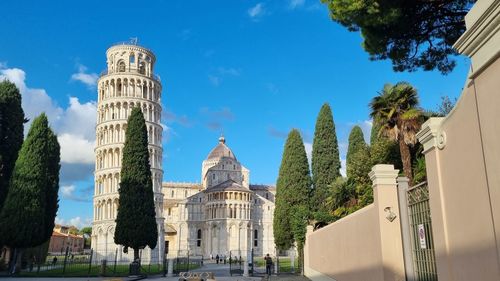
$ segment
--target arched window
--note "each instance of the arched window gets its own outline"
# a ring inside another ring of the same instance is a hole
[[[256,228],[254,231],[254,247],[258,247],[258,231]]]
[[[201,229],[198,229],[197,234],[197,247],[201,247],[202,232]]]
[[[268,198],[269,200],[269,194],[266,192],[265,196],[267,200]]]
[[[118,64],[118,72],[125,72],[126,68],[126,66],[124,62],[122,61],[121,60]]]
[[[129,59],[129,63],[131,63],[131,64],[135,63],[135,57],[134,53],[131,53]]]
[[[141,74],[145,74],[145,67],[144,62],[140,62],[139,65],[139,73]]]

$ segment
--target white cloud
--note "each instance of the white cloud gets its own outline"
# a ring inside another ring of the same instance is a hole
[[[289,0],[289,3],[288,8],[291,9],[295,9],[301,7],[305,4],[305,0]]]
[[[47,93],[44,89],[32,88],[28,87],[26,83],[26,74],[22,69],[14,68],[4,68],[0,67],[0,81],[6,79],[14,83],[19,89],[22,96],[22,105],[25,115],[30,121],[25,126],[25,136],[29,128],[32,120],[44,111],[47,115],[51,126],[58,135],[58,139],[61,146],[61,153],[62,171],[67,171],[69,175],[79,171],[87,173],[89,169],[82,169],[81,165],[77,165],[65,167],[64,164],[80,164],[91,165],[94,161],[94,153],[96,113],[96,103],[92,101],[85,103],[80,103],[77,97],[69,97],[69,106],[65,109],[61,108]],[[66,173],[61,173],[61,181],[64,182]],[[73,172],[70,168],[79,170]]]
[[[254,20],[258,20],[258,18],[262,17],[265,13],[264,4],[262,3],[257,3],[256,5],[251,8],[247,11],[249,16]]]
[[[97,81],[99,77],[96,73],[86,73],[88,69],[87,68],[86,66],[79,64],[78,67],[78,72],[73,74],[72,73],[71,80],[78,81],[79,81],[83,83],[89,87],[92,88],[95,86]]]
[[[61,118],[59,118],[57,126],[58,132],[62,133],[66,133],[79,136],[91,142],[95,139],[95,130],[97,111],[97,106],[96,102],[92,101],[85,103],[80,103],[78,97],[69,97],[69,106],[62,114]]]
[[[60,191],[61,191],[62,196],[66,198],[71,198],[73,195],[74,190],[75,192],[75,186],[73,185],[70,185],[66,186],[62,186]]]
[[[94,151],[95,142],[92,142],[86,139],[79,135],[74,135],[65,133],[58,135],[58,140],[60,144],[61,148],[61,162],[73,164],[81,163],[88,164],[93,164],[95,160]]]
[[[71,218],[68,220],[63,219],[57,216],[55,219],[55,223],[60,225],[69,226],[74,226],[80,229],[87,226],[91,226],[92,220],[89,218],[85,218],[83,219],[79,216],[72,218]]]
[[[33,119],[43,112],[45,112],[51,121],[57,121],[63,110],[55,104],[53,100],[48,95],[44,89],[28,88],[25,82],[26,74],[22,69],[14,68],[0,69],[0,81],[6,79],[15,84],[18,88],[22,96],[22,106],[26,117],[32,121]],[[28,132],[26,128],[24,133]],[[24,127],[29,129],[29,126]]]

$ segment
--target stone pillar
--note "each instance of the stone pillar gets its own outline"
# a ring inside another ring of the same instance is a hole
[[[409,186],[409,182],[408,178],[404,177],[398,177],[397,180],[398,187],[399,209],[400,213],[399,214],[401,221],[401,232],[403,244],[404,259],[406,276],[406,281],[417,281],[415,274],[414,269],[411,235],[409,218],[408,211],[408,203],[407,194]]]
[[[309,236],[314,232],[314,228],[312,225],[308,225],[306,229],[306,238],[304,246],[303,268],[304,272],[303,271],[304,276],[310,276],[309,271],[310,273],[309,266],[309,255],[308,236]]]
[[[384,281],[394,281],[405,280],[405,272],[403,252],[403,244],[401,236],[401,228],[397,186],[396,180],[399,171],[394,169],[393,165],[378,164],[374,166],[369,174],[371,181],[372,179],[374,202],[375,206],[378,211],[378,215],[380,228],[381,246],[382,261],[384,277]]]
[[[168,260],[168,268],[167,277],[173,277],[173,262],[174,262],[172,257],[171,256]]]
[[[245,251],[244,259],[243,263],[244,261],[244,268],[243,275],[244,277],[248,277],[249,275],[249,264],[248,266],[249,260],[249,252],[247,251]]]

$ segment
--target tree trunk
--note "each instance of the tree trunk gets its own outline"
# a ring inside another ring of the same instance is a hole
[[[401,135],[399,138],[399,143],[400,151],[403,167],[404,174],[409,180],[409,185],[412,186],[413,184],[412,168],[411,161],[411,155],[409,147],[404,141],[404,139]]]
[[[139,249],[137,248],[132,249],[134,250],[134,261],[139,261]]]

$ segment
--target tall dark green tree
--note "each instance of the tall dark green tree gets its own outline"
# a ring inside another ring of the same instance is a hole
[[[124,246],[124,252],[128,252],[128,246],[134,250],[134,260],[139,259],[139,250],[146,247],[155,248],[157,244],[158,231],[155,217],[154,194],[152,188],[152,183],[148,147],[147,130],[143,114],[140,108],[136,107],[132,111],[128,120],[128,124],[125,136],[125,142],[123,150],[123,158],[121,172],[121,180],[119,192],[119,201],[114,238],[115,243]]]
[[[21,96],[16,86],[12,83],[6,80],[0,82],[0,210],[2,209],[3,203],[7,194],[9,183],[16,160],[23,141],[23,133],[24,113],[21,104]]]
[[[362,207],[373,202],[372,188],[368,174],[370,172],[371,168],[370,150],[368,146],[365,142],[363,132],[359,126],[355,126],[351,131],[349,138],[348,152],[346,158],[346,168],[347,176],[351,182],[356,188],[357,207]],[[343,186],[349,186],[348,184]]]
[[[26,139],[21,147],[10,182],[10,187],[0,215],[1,226],[0,231],[0,242],[10,247],[21,251],[26,248],[38,246],[45,242],[50,238],[54,224],[55,214],[57,210],[57,199],[59,164],[59,145],[54,134],[48,125],[46,114],[42,114],[33,121]]]
[[[305,230],[305,225],[299,220],[291,220],[291,214],[292,208],[299,208],[302,212],[309,209],[308,201],[310,188],[312,183],[310,176],[309,165],[302,138],[298,130],[293,129],[289,134],[286,142],[283,154],[277,182],[276,200],[276,204],[273,224],[275,243],[278,249],[285,250],[290,248],[294,242],[300,243],[301,230]]]
[[[444,74],[449,73],[457,64],[451,56],[457,54],[451,45],[465,32],[465,24],[464,17],[475,0],[412,1],[378,0],[365,1],[357,0],[321,0],[329,6],[331,18],[351,31],[360,31],[364,40],[363,47],[372,60],[391,60],[395,71],[414,71],[418,69],[429,70],[437,69]]]
[[[316,121],[314,139],[312,149],[312,175],[313,187],[311,199],[311,209],[314,213],[314,218],[316,222],[316,227],[320,227],[328,223],[331,219],[328,214],[330,213],[325,203],[330,191],[329,185],[334,182],[336,178],[340,177],[340,168],[341,166],[339,154],[338,144],[332,112],[329,104],[325,103],[320,110]]]
[[[47,157],[48,159],[47,166],[46,201],[46,208],[45,212],[46,218],[46,229],[45,236],[49,238],[51,237],[53,231],[55,218],[59,207],[58,202],[59,181],[60,163],[60,146],[58,142],[57,137],[50,129],[47,136]]]
[[[369,152],[367,145],[365,142],[364,137],[362,130],[359,126],[354,126],[351,131],[349,136],[348,143],[348,148],[346,156],[346,173],[348,178],[352,178],[354,173],[358,172],[353,167],[353,155],[360,151]],[[365,164],[370,165],[369,162]]]
[[[302,260],[303,254],[303,247],[305,240],[305,233],[309,215],[309,195],[312,182],[310,175],[309,165],[303,141],[298,130],[294,129],[289,133],[286,143],[283,154],[277,182],[276,201],[275,213],[273,220],[273,224],[275,243],[278,249],[286,250],[290,248],[295,241],[299,254],[299,260]]]

